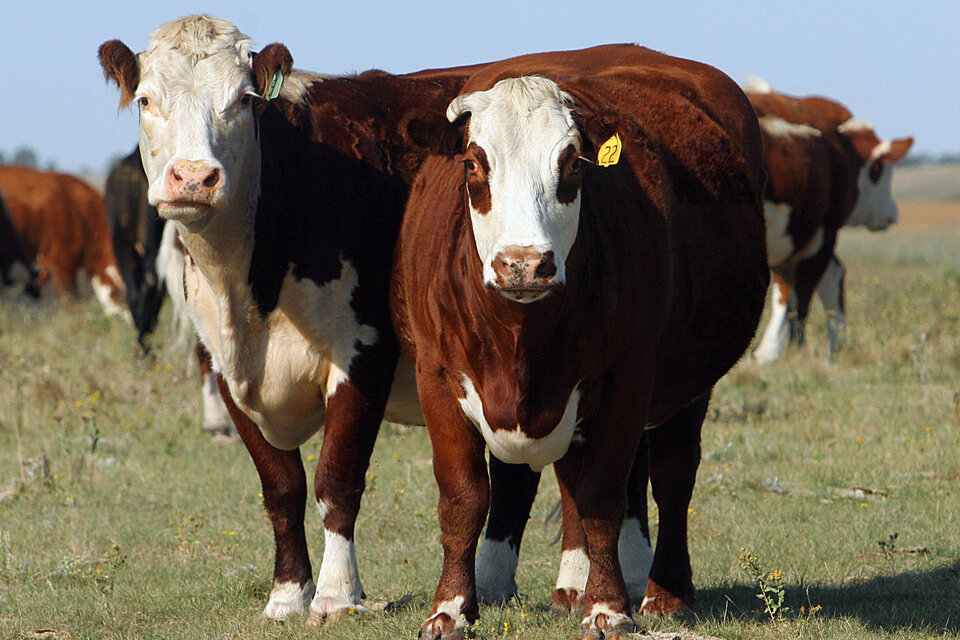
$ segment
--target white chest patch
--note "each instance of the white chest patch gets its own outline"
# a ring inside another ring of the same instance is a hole
[[[277,306],[265,319],[260,317],[246,281],[233,281],[226,288],[228,295],[220,295],[198,269],[188,263],[185,276],[188,305],[199,335],[212,355],[215,368],[222,373],[238,406],[257,423],[269,443],[283,450],[298,447],[319,429],[325,416],[325,404],[347,377],[352,360],[357,354],[357,343],[371,346],[378,338],[375,328],[359,324],[350,303],[359,276],[350,263],[344,261],[340,278],[319,286],[308,280],[299,280],[288,273],[284,280]]]
[[[461,373],[461,383],[466,396],[459,401],[464,413],[480,430],[492,454],[502,461],[511,464],[527,464],[535,471],[541,471],[545,466],[554,462],[564,455],[570,444],[576,427],[578,406],[580,395],[577,386],[573,389],[563,414],[557,426],[544,438],[529,438],[518,424],[516,430],[492,430],[485,417],[482,400],[477,392],[473,383],[466,374]]]

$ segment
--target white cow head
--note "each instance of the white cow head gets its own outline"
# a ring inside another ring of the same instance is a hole
[[[149,185],[148,198],[164,218],[179,221],[190,231],[200,231],[222,210],[236,208],[240,203],[255,202],[259,188],[260,163],[254,108],[275,73],[289,74],[293,61],[284,45],[270,45],[259,54],[250,52],[250,40],[228,20],[202,15],[179,19],[165,24],[152,34],[147,49],[137,56],[118,39],[102,44],[98,55],[107,78],[114,80],[122,91],[121,107],[135,100],[140,114],[140,151]]]
[[[848,138],[862,161],[857,178],[858,196],[852,211],[845,224],[849,226],[865,226],[873,231],[883,230],[898,221],[898,207],[892,196],[891,189],[893,165],[905,156],[913,142],[911,137],[896,140],[880,141],[869,124],[855,119],[850,119],[838,127],[837,131]]]
[[[452,101],[447,110],[448,121],[454,122],[469,113],[470,117],[464,140],[463,164],[471,219],[477,250],[483,266],[484,284],[511,300],[526,303],[540,299],[565,282],[565,262],[577,235],[580,207],[581,138],[571,110],[572,100],[555,82],[541,77],[529,76],[502,80],[488,90],[464,94]]]

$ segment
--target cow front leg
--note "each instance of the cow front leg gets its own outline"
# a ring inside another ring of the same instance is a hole
[[[584,640],[616,638],[636,630],[636,626],[630,614],[630,602],[619,560],[619,540],[627,502],[627,485],[643,430],[619,427],[634,423],[635,417],[612,411],[601,422],[583,427],[586,440],[583,461],[574,496],[586,540],[590,566],[586,586],[581,599],[584,608],[581,629]],[[626,404],[613,402],[611,408]]]
[[[433,467],[439,490],[438,514],[441,527],[441,543],[443,550],[443,569],[430,614],[422,624],[419,635],[420,640],[458,640],[464,638],[468,628],[474,624],[479,616],[474,562],[478,540],[489,505],[489,486],[484,459],[484,442],[475,428],[465,420],[463,413],[452,398],[433,398],[421,393],[421,399],[433,449]]]
[[[635,458],[627,486],[627,510],[621,528],[618,549],[620,563],[628,594],[633,605],[639,608],[645,594],[653,558],[653,550],[651,546],[648,522],[647,488],[649,479],[649,438],[643,433]]]
[[[559,571],[552,599],[551,612],[556,617],[582,613],[583,607],[580,599],[585,589],[590,567],[590,563],[587,553],[587,543],[582,527],[574,496],[582,462],[582,445],[573,444],[562,458],[553,465],[560,493],[562,522],[561,558]]]
[[[706,393],[664,423],[647,432],[650,445],[650,478],[653,495],[659,510],[658,539],[645,596],[640,608],[642,614],[657,616],[674,614],[689,615],[694,605],[694,591],[687,540],[688,511],[700,458],[700,432],[711,394]]]
[[[305,474],[298,449],[286,451],[275,448],[265,440],[258,426],[236,406],[223,379],[218,375],[217,380],[222,400],[242,440],[255,464],[261,483],[264,505],[274,530],[275,546],[275,561],[273,583],[268,602],[262,614],[265,618],[278,620],[303,611],[310,602],[315,590],[305,537],[304,519],[307,491]]]
[[[480,601],[487,604],[498,604],[506,602],[518,592],[515,579],[521,542],[540,479],[540,473],[532,470],[528,465],[503,463],[491,454],[489,458],[490,486],[490,511],[484,537],[476,561],[477,594]]]
[[[834,254],[816,290],[826,314],[826,326],[828,342],[831,355],[836,355],[841,347],[846,327],[844,309],[844,290],[845,268],[838,258]]]
[[[361,602],[365,596],[360,578],[354,542],[355,526],[365,485],[365,476],[380,425],[396,362],[396,349],[385,351],[376,349],[351,367],[351,378],[341,382],[327,399],[327,410],[324,437],[315,476],[317,504],[323,523],[325,543],[323,557],[317,579],[316,593],[310,605],[308,624],[317,624],[343,615],[352,610],[367,611]]]

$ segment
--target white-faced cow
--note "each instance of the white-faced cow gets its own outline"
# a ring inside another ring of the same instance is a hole
[[[103,197],[87,183],[71,175],[17,166],[1,166],[0,171],[0,192],[27,259],[39,269],[41,286],[49,282],[60,299],[75,298],[78,293],[78,278],[81,271],[85,271],[97,298],[108,315],[124,314],[124,285],[116,264],[107,224]]]
[[[745,87],[760,120],[769,180],[764,195],[769,263],[775,277],[770,318],[753,356],[761,364],[777,360],[791,339],[803,344],[804,327],[813,295],[816,290],[827,313],[827,335],[831,353],[836,352],[845,323],[843,289],[845,268],[834,252],[841,226],[864,226],[873,231],[884,230],[897,221],[899,211],[891,193],[892,166],[906,155],[913,141],[912,137],[882,142],[869,125],[857,119],[841,104],[822,97],[797,98],[774,92],[761,80]]]
[[[458,136],[421,135],[421,141],[457,139],[458,149],[437,142],[414,182],[396,252],[392,299],[397,334],[415,362],[421,402],[432,442],[444,555],[443,572],[422,638],[461,637],[478,616],[474,556],[491,492],[483,459],[485,447],[499,461],[539,468],[554,462],[568,519],[576,519],[582,536],[581,558],[565,557],[570,581],[580,580],[584,637],[603,637],[634,627],[618,553],[629,476],[646,430],[651,480],[661,516],[658,542],[641,612],[660,615],[693,606],[693,585],[686,539],[687,510],[699,460],[699,432],[713,384],[739,359],[756,329],[768,282],[762,208],[762,150],[758,122],[744,95],[729,78],[713,68],[630,45],[612,45],[577,51],[526,56],[486,66],[470,79],[445,113],[451,124],[423,118],[421,132],[453,126]]]
[[[400,351],[392,330],[387,302],[391,261],[410,179],[418,164],[394,133],[409,106],[441,109],[460,88],[437,73],[427,81],[373,72],[342,78],[327,78],[292,71],[292,59],[285,46],[275,43],[254,54],[249,40],[225,19],[195,16],[170,22],[153,33],[146,51],[136,55],[119,40],[102,44],[99,54],[105,73],[121,87],[121,104],[135,102],[140,112],[140,151],[149,184],[148,198],[164,218],[176,221],[187,256],[182,285],[192,319],[220,377],[220,389],[239,433],[257,466],[276,541],[274,581],[264,616],[278,619],[309,606],[312,621],[360,607],[363,594],[352,540],[366,472]],[[325,531],[325,549],[317,580],[313,582],[304,529],[306,482],[298,447],[326,424],[314,482]],[[414,422],[420,417],[390,414],[392,420]]]

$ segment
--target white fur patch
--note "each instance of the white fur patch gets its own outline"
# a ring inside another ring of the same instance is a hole
[[[766,81],[759,77],[752,74],[748,76],[748,82],[743,86],[743,90],[745,93],[758,94],[768,94],[772,92],[772,88]]]
[[[515,579],[518,562],[518,556],[516,552],[507,541],[484,539],[476,560],[476,578],[478,598],[482,602],[490,604],[499,603],[507,601],[517,592],[517,585]]]
[[[360,580],[358,566],[355,553],[354,542],[336,533],[325,529],[325,544],[321,566],[316,583],[316,592],[310,606],[310,612],[322,618],[330,614],[343,609],[360,607],[363,590]]]
[[[768,262],[769,266],[778,266],[782,264],[793,255],[794,249],[793,239],[787,231],[790,220],[790,216],[792,209],[791,205],[769,201],[764,201],[764,213],[766,224],[766,235]]]
[[[454,599],[441,602],[437,607],[437,611],[424,622],[424,626],[441,614],[445,614],[454,620],[457,628],[470,626],[465,617],[461,612],[465,599],[463,596],[456,596]]]
[[[590,567],[590,561],[584,549],[577,548],[563,551],[561,558],[560,567],[555,589],[573,589],[582,594],[586,586]]]
[[[759,344],[753,353],[754,359],[761,364],[768,364],[779,359],[789,342],[790,330],[787,320],[788,301],[780,295],[780,287],[774,281],[771,285],[772,294],[771,299],[771,312],[765,329]]]
[[[860,168],[857,179],[858,196],[852,211],[844,226],[864,226],[873,231],[883,230],[898,221],[898,207],[892,195],[892,179],[893,169],[891,165],[884,164],[878,182],[873,182],[869,175],[872,164],[890,150],[890,141],[885,141],[878,144],[871,153],[870,159]]]
[[[769,135],[773,137],[783,138],[788,137],[822,137],[821,131],[810,125],[790,123],[780,117],[772,116],[763,116],[759,120],[762,129]]]
[[[31,276],[31,272],[25,264],[17,260],[10,265],[7,276],[12,282],[19,284],[27,284],[30,280]]]
[[[123,306],[117,303],[114,299],[114,293],[122,290],[117,283],[122,282],[118,271],[115,266],[109,265],[105,270],[104,274],[106,279],[101,278],[99,275],[95,274],[91,277],[91,282],[92,288],[105,313],[109,316],[122,314],[125,310]]]
[[[293,614],[301,613],[307,607],[314,595],[315,587],[312,580],[308,580],[303,586],[293,582],[274,583],[270,594],[269,601],[262,613],[263,618],[275,620],[281,620]]]
[[[653,551],[649,541],[642,531],[639,520],[635,518],[625,518],[622,524],[618,545],[619,560],[629,597],[635,601],[642,597],[645,592],[653,559]]]
[[[541,471],[545,466],[554,462],[564,455],[569,447],[575,430],[580,393],[577,386],[573,389],[563,414],[557,426],[544,438],[531,438],[524,433],[520,424],[515,430],[509,431],[503,429],[493,430],[485,418],[482,400],[476,390],[473,383],[466,374],[461,373],[461,384],[466,395],[459,402],[465,414],[480,430],[492,454],[502,461],[512,464],[527,464],[535,471]]]
[[[607,627],[603,630],[611,630],[617,627],[623,627],[635,629],[636,625],[630,616],[622,613],[615,612],[611,606],[605,603],[595,603],[589,609],[589,613],[585,615],[581,622],[581,629],[594,629],[596,626],[596,618],[601,614],[606,617]]]

